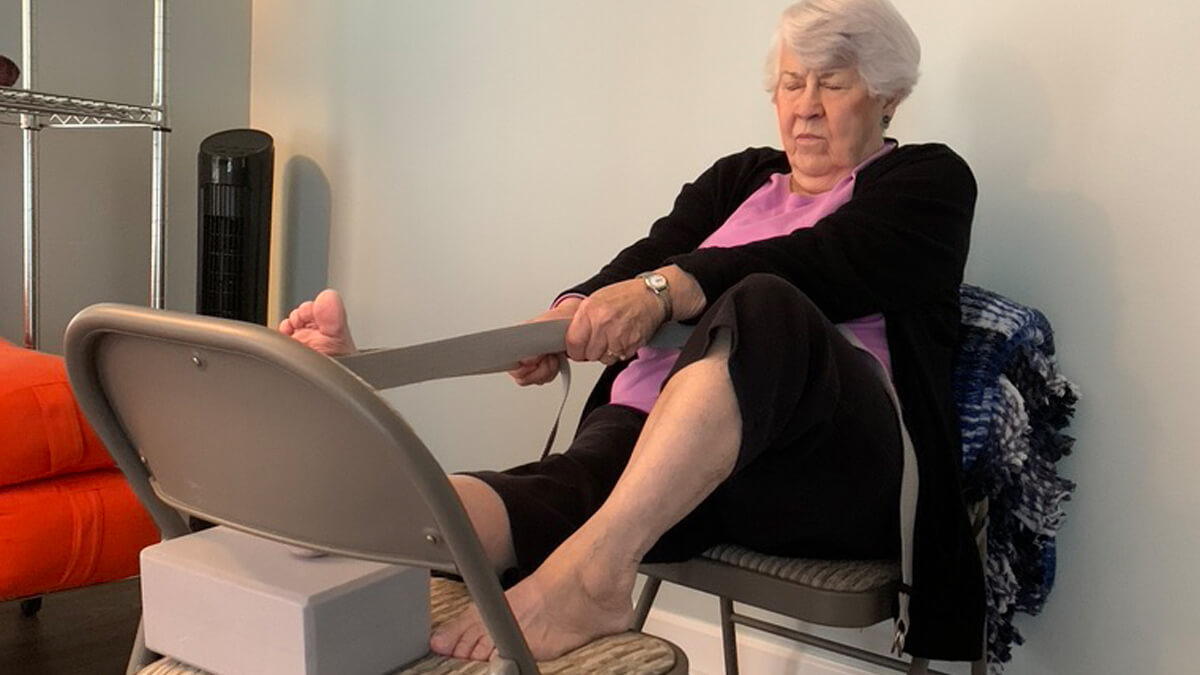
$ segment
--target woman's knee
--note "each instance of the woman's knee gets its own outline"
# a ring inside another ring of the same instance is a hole
[[[722,297],[751,309],[758,309],[777,313],[787,308],[807,312],[820,312],[804,292],[781,277],[773,274],[756,273],[747,276],[730,288]]]
[[[505,505],[499,494],[483,480],[469,475],[458,474],[449,476],[450,484],[456,492],[483,546],[486,555],[496,570],[501,572],[517,565],[510,523]]]
[[[713,311],[722,312],[721,305],[732,305],[724,309],[737,318],[741,329],[766,329],[771,332],[806,333],[813,330],[824,331],[828,322],[821,312],[805,293],[781,277],[772,274],[756,273],[747,276],[725,292],[712,307]]]

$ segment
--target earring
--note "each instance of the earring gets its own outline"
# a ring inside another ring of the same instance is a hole
[[[890,115],[885,114],[882,118],[882,126],[885,130],[888,128],[892,119]]]

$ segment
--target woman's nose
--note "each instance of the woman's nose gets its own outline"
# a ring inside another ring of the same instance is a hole
[[[813,91],[814,87],[810,87],[795,100],[794,111],[797,116],[803,118],[813,118],[818,117],[822,114],[823,110],[819,96]]]

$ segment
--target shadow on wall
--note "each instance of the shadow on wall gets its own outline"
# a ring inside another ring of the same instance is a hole
[[[305,300],[311,299],[328,285],[328,277],[331,219],[330,184],[325,174],[316,162],[306,156],[295,156],[289,159],[282,175],[286,197],[283,214],[282,271],[280,278],[281,312],[289,311]]]
[[[1101,205],[1084,192],[1055,190],[1057,186],[1081,184],[1075,176],[1063,174],[1062,166],[1081,166],[1087,148],[1068,126],[1092,122],[1077,119],[1055,122],[1049,88],[1038,76],[1047,69],[1036,69],[1009,46],[978,44],[960,61],[961,113],[968,121],[971,162],[980,187],[968,280],[1045,311],[1056,330],[1056,343],[1064,373],[1082,387],[1083,397],[1070,432],[1078,438],[1075,454],[1061,462],[1060,473],[1079,483],[1058,540],[1059,577],[1042,616],[1017,622],[1028,642],[1015,650],[1014,671],[1037,673],[1098,672],[1160,672],[1153,623],[1144,591],[1127,582],[1138,577],[1138,558],[1123,550],[1154,550],[1138,518],[1112,513],[1151,489],[1146,469],[1131,449],[1139,447],[1137,433],[1150,419],[1138,381],[1124,370],[1116,341],[1114,311],[1125,302],[1115,276],[1114,225]],[[1121,664],[1112,662],[1113,650],[1105,647],[1114,635],[1122,635]],[[1101,414],[1119,408],[1120,416]],[[1060,160],[1078,154],[1078,162]]]

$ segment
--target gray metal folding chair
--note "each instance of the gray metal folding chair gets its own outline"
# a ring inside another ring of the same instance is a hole
[[[983,658],[971,664],[972,675],[983,675],[988,669],[988,654],[1004,659],[1013,640],[1020,640],[1012,624],[1013,608],[1030,601],[1035,614],[1053,583],[1054,537],[1063,515],[1057,506],[1073,492],[1074,484],[1049,469],[1069,452],[1073,439],[1064,433],[1079,396],[1079,389],[1058,370],[1051,322],[1038,310],[984,288],[964,283],[960,289],[961,339],[952,379],[963,434],[964,488],[970,499],[969,515],[986,576],[988,599],[988,639]],[[719,596],[727,675],[738,673],[735,626],[751,627],[909,673],[929,673],[927,660],[902,661],[764,621],[735,611],[735,601],[816,625],[859,628],[902,616],[902,561],[839,561],[787,559],[729,546],[719,546],[684,564],[642,566],[650,578],[639,601],[636,626],[643,623],[663,579]],[[600,388],[591,401],[602,400],[607,391]],[[1045,514],[1030,523],[1028,513]],[[901,558],[905,556],[903,520]],[[1023,515],[1010,512],[1019,503]],[[905,483],[902,478],[902,520]],[[1040,601],[1025,600],[1030,595],[1041,597]]]
[[[461,574],[467,593],[436,580],[433,601],[435,625],[474,600],[499,653],[489,664],[454,660],[432,655],[396,673],[687,673],[687,658],[672,644],[637,632],[608,636],[545,665],[535,663],[465,512],[441,467],[402,417],[375,393],[377,389],[424,380],[508,369],[522,356],[561,350],[565,322],[531,324],[408,349],[403,373],[381,367],[396,362],[394,352],[383,363],[369,353],[337,362],[268,329],[251,324],[123,305],[97,305],[84,310],[71,322],[66,335],[66,366],[79,403],[166,539],[187,534],[186,514],[273,540],[339,555]],[[127,673],[196,673],[186,665],[159,660],[145,649],[141,627]]]

